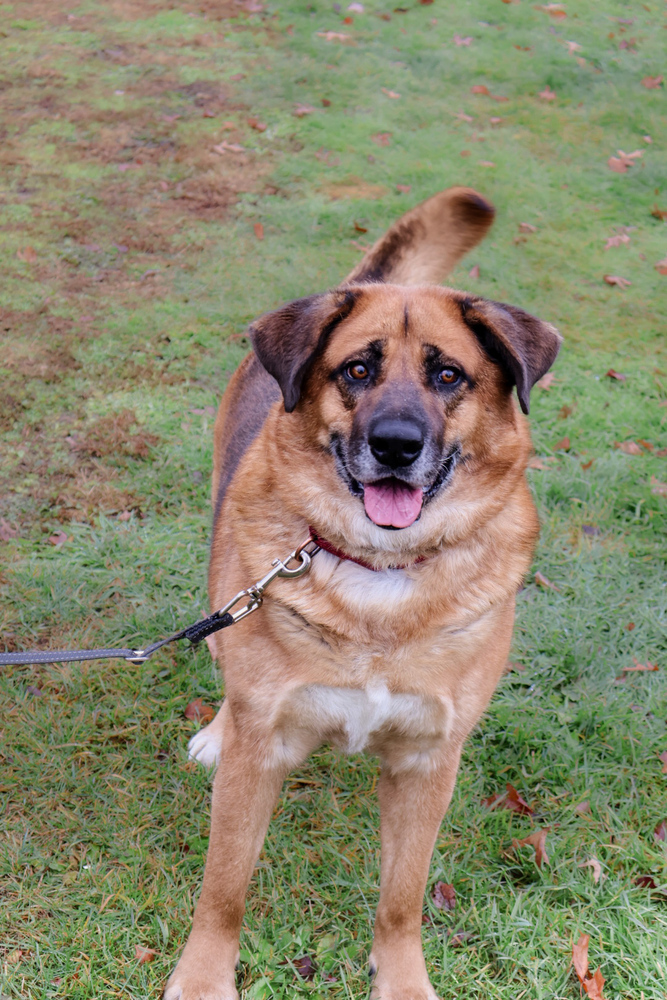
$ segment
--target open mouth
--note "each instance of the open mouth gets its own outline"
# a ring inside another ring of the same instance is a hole
[[[347,467],[340,440],[334,438],[332,449],[341,475],[353,495],[363,499],[366,514],[373,523],[390,530],[405,528],[413,524],[419,517],[424,505],[429,502],[450,479],[460,454],[460,449],[457,445],[444,460],[433,483],[426,487],[414,487],[395,477],[387,477],[372,483],[363,484],[353,477]]]

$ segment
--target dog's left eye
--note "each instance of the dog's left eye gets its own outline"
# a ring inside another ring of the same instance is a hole
[[[459,381],[461,376],[459,372],[452,368],[447,367],[440,371],[438,378],[441,383],[449,386],[453,385]]]
[[[369,374],[368,368],[361,362],[355,362],[347,366],[345,372],[348,377],[356,381],[359,381],[367,378]]]

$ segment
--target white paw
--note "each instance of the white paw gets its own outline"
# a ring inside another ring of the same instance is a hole
[[[208,726],[204,727],[191,738],[188,744],[188,754],[191,759],[195,760],[208,769],[217,767],[220,759],[222,743],[220,729],[213,723]]]

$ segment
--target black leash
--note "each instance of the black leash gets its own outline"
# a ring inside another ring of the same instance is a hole
[[[234,624],[262,606],[264,589],[277,577],[294,579],[303,575],[309,571],[313,556],[321,549],[311,534],[306,541],[299,546],[284,560],[277,559],[273,561],[271,570],[257,582],[239,593],[222,608],[206,618],[187,627],[142,649],[118,648],[103,648],[84,650],[30,650],[22,652],[0,653],[0,666],[23,664],[65,662],[113,658],[120,658],[137,665],[144,663],[156,650],[169,643],[186,639],[194,646],[213,633]],[[231,610],[245,598],[247,603],[236,611]],[[288,564],[294,560],[299,564],[291,570]]]

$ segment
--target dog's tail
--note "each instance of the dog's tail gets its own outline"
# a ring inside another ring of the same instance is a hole
[[[344,284],[355,284],[369,282],[385,282],[408,285],[440,283],[466,253],[482,240],[492,223],[495,215],[495,208],[473,189],[457,186],[446,189],[423,202],[402,216],[373,246],[345,280]]]

